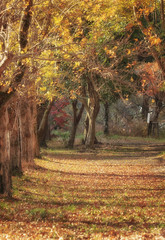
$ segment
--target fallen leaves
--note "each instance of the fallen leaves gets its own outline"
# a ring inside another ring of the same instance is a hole
[[[35,239],[116,239],[148,239],[159,240],[164,239],[165,205],[164,189],[165,184],[164,177],[162,170],[164,167],[164,161],[159,162],[155,154],[153,146],[140,145],[141,149],[137,144],[134,145],[108,146],[97,149],[92,152],[73,151],[64,149],[51,151],[47,150],[47,155],[41,159],[35,160],[39,168],[33,169],[29,169],[22,178],[18,177],[14,177],[13,182],[14,194],[13,192],[14,199],[9,200],[1,198],[0,205],[0,239],[22,240]]]

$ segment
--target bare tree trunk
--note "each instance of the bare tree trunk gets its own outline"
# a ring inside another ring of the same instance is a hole
[[[98,95],[92,74],[91,73],[90,77],[88,76],[86,80],[87,80],[87,88],[88,96],[86,95],[86,91],[84,86],[82,89],[82,94],[81,92],[82,97],[80,97],[80,101],[83,103],[86,110],[87,114],[85,122],[86,126],[85,125],[84,143],[87,147],[92,148],[94,148],[94,144],[98,142],[96,138],[95,129],[96,119],[100,108],[99,101],[99,95]]]
[[[34,157],[36,156],[36,150],[38,141],[36,140],[38,139],[37,132],[37,116],[36,101],[32,99],[30,99],[29,104],[29,110],[28,108],[29,112],[29,126],[30,136],[31,136],[29,140],[29,150],[31,154],[30,155],[30,159],[33,165],[34,161]]]
[[[109,105],[107,101],[104,105],[105,114],[104,117],[105,124],[104,129],[104,134],[108,135],[109,133]]]
[[[94,147],[95,135],[95,119],[96,121],[94,114],[92,110],[88,116],[89,121],[89,125],[88,129],[87,136],[85,144],[86,146],[92,148]]]
[[[165,30],[165,22],[164,9],[164,0],[161,0],[161,20],[162,30]]]
[[[1,109],[0,114],[0,123],[1,121],[0,128],[0,193],[3,193],[9,196],[10,198],[11,194],[11,189],[12,185],[11,178],[11,169],[10,150],[10,137],[9,124],[9,120],[7,106],[5,106]]]
[[[89,126],[89,121],[88,114],[86,114],[84,122],[84,133],[83,144],[87,143],[86,142],[88,132]]]
[[[15,100],[15,102],[10,105],[10,108],[8,108],[8,112],[10,121],[10,129],[11,133],[10,146],[10,152],[12,168],[12,175],[18,175],[22,174],[22,169],[21,156],[20,139],[19,121],[17,111],[18,113],[18,105]]]
[[[42,119],[39,126],[38,133],[38,138],[39,146],[43,146],[45,142],[45,140],[44,142],[46,134],[48,119],[48,117],[54,102],[54,100],[53,100],[51,101],[50,101],[46,108],[44,113],[42,117]]]
[[[149,96],[145,94],[143,96],[142,111],[142,119],[145,121],[147,121],[147,118],[149,110]]]
[[[159,95],[160,94],[161,96],[161,93],[160,93],[156,95],[155,98],[155,105],[156,103],[155,109],[152,116],[151,115],[151,120],[148,126],[148,133],[149,137],[150,135],[154,137],[159,137],[159,125],[158,121],[159,115],[161,111],[163,108],[162,100]]]
[[[88,88],[89,98],[88,107],[86,108],[88,117],[89,124],[88,129],[85,145],[88,147],[93,148],[94,146],[96,133],[95,132],[95,128],[96,120],[99,110],[100,106],[99,105],[99,97],[97,92],[96,92],[94,87],[89,78],[88,80]]]
[[[86,145],[87,135],[88,137],[89,123],[89,118],[87,113],[85,118],[84,125],[84,137],[82,143]],[[96,136],[96,133],[95,135],[94,144],[98,144],[99,142]],[[99,107],[98,110],[99,112]],[[98,113],[97,114],[98,116]]]
[[[154,18],[154,24],[157,24],[157,0],[155,0],[155,5]]]
[[[36,139],[37,139],[36,132],[36,114],[35,105],[33,101],[27,98],[26,101],[23,98],[20,102],[19,107],[19,119],[20,139],[21,157],[22,165],[23,167],[27,167],[34,166],[34,159],[36,151],[36,146],[37,142]]]
[[[82,116],[83,110],[84,110],[84,106],[83,103],[78,113],[76,112],[78,111],[77,106],[78,101],[76,100],[75,99],[72,103],[73,114],[73,118],[72,127],[68,143],[68,147],[73,148],[75,140],[76,133],[78,125]]]

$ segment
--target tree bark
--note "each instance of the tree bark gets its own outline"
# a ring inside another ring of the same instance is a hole
[[[145,121],[147,121],[147,117],[149,112],[149,96],[145,94],[143,95],[142,110],[142,119]]]
[[[78,113],[76,112],[78,111],[77,106],[78,101],[76,100],[75,99],[72,103],[73,114],[73,118],[71,131],[68,143],[68,147],[73,148],[75,140],[76,133],[78,125],[82,116],[83,110],[84,112],[84,107],[83,103]]]
[[[10,153],[12,169],[12,175],[21,175],[22,173],[21,153],[20,142],[20,136],[19,123],[18,114],[17,116],[18,109],[18,105],[16,101],[14,103],[10,104],[10,108],[9,106],[8,111],[10,122],[10,130],[11,134],[10,141]]]
[[[0,111],[0,123],[1,121],[0,128],[0,193],[5,194],[10,197],[11,195],[11,189],[12,185],[11,176],[11,170],[10,151],[10,139],[9,122],[9,118],[8,113],[7,106],[4,106]]]
[[[48,118],[49,114],[54,102],[54,100],[53,100],[49,102],[42,117],[42,119],[39,126],[38,133],[37,132],[38,136],[38,140],[39,146],[43,146],[45,145],[45,141],[44,141],[45,139],[47,127],[48,122]]]
[[[96,119],[99,111],[100,106],[99,105],[99,98],[98,94],[89,78],[88,81],[88,89],[89,99],[88,106],[85,106],[86,108],[89,123],[88,130],[86,138],[85,145],[90,148],[94,148],[95,138],[96,137],[95,130]]]
[[[164,8],[164,0],[161,0],[161,20],[162,30],[165,30],[165,21]]]
[[[155,97],[155,104],[156,104],[153,114],[152,114],[150,123],[148,125],[148,136],[159,137],[159,126],[158,121],[159,115],[162,109],[163,109],[163,105],[161,97],[158,95],[161,95],[161,93],[158,93]]]
[[[21,61],[19,61],[15,72],[12,80],[8,89],[0,87],[0,123],[1,121],[0,128],[0,193],[4,193],[11,197],[11,188],[12,184],[11,175],[12,169],[11,146],[14,147],[11,141],[11,127],[13,123],[11,118],[11,123],[9,120],[9,115],[11,116],[10,110],[8,107],[10,103],[14,98],[15,94],[17,91],[17,87],[21,82],[26,70],[26,65],[21,63]],[[24,9],[22,18],[20,22],[20,31],[19,35],[20,45],[20,51],[25,51],[27,46],[28,38],[28,32],[31,20],[32,13],[31,9],[33,4],[32,0],[27,0],[25,9]],[[4,71],[10,64],[14,57],[12,54],[8,53],[6,58],[3,59],[0,64],[0,76]],[[27,126],[29,122],[23,121],[21,114],[20,113],[21,124],[19,125],[21,129],[20,130],[20,137],[21,145],[20,143],[21,151],[21,161],[23,156],[22,154],[22,150],[26,143],[23,138],[23,127]],[[7,19],[2,19],[1,17],[0,23],[3,28],[2,33],[6,31],[7,27],[10,25]],[[5,45],[8,45],[8,39],[5,39],[3,43],[3,48],[5,48]],[[4,53],[9,50],[7,48],[3,49]],[[20,168],[20,163],[13,162],[17,164]],[[23,118],[26,119],[24,116],[27,114],[23,114]],[[21,108],[20,112],[23,110]],[[18,138],[16,136],[15,140]],[[27,145],[29,146],[29,141]]]
[[[104,105],[105,114],[104,117],[105,124],[104,127],[104,134],[108,135],[109,133],[109,105],[107,101]]]
[[[9,65],[12,61],[13,57],[13,55],[12,54],[8,54],[8,56],[5,56],[3,60],[1,61],[0,66],[0,77],[3,72]]]
[[[36,124],[37,126],[36,119],[36,115],[35,102],[32,100],[27,98],[26,100],[22,98],[19,104],[19,120],[20,138],[21,158],[22,163],[22,167],[29,167],[34,166],[34,159],[36,151],[37,138],[36,131]]]
[[[86,114],[84,122],[84,133],[83,144],[87,143],[86,142],[88,132],[89,126],[89,121],[88,114]]]
[[[155,5],[154,18],[154,24],[157,24],[157,0],[155,0]]]

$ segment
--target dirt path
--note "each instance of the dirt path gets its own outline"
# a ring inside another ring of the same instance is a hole
[[[49,149],[43,151],[43,158],[36,160],[37,168],[26,171],[22,178],[14,177],[14,200],[8,200],[1,198],[0,213],[0,239],[59,239],[63,240],[96,239],[100,240],[123,239],[151,239],[158,240],[165,239],[165,159],[163,153],[165,144],[152,142],[126,141],[121,140],[112,141],[97,146],[95,150],[90,150],[86,151],[82,146],[78,146],[75,150],[68,150],[57,147],[57,143],[52,143]]]

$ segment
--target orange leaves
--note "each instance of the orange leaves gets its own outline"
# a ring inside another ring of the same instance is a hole
[[[116,54],[114,50],[112,49],[108,49],[106,46],[104,49],[107,55],[111,58],[116,57]],[[116,49],[116,48],[115,47],[115,49]]]
[[[86,46],[86,45],[88,41],[88,40],[85,36],[81,41],[80,43],[82,47]]]
[[[10,86],[7,93],[8,93],[8,94],[12,92],[13,90]]]
[[[151,156],[151,151],[158,152],[158,148],[162,148],[162,144],[154,141],[147,145],[148,141],[141,139],[121,137],[116,139],[114,138],[109,140],[109,144],[103,144],[97,148],[97,152],[86,150],[79,145],[77,149],[71,150],[62,147],[62,142],[58,137],[48,144],[51,148],[43,150],[43,159],[36,159],[36,168],[32,168],[27,170],[22,178],[14,176],[14,190],[14,199],[1,198],[0,205],[0,233],[1,239],[15,239],[28,240],[33,239],[37,240],[46,239],[103,239],[164,239],[161,235],[164,221],[164,210],[165,198],[163,192],[165,181],[163,177],[163,162],[158,164],[157,156]]]
[[[156,36],[158,35],[153,35],[155,36],[151,36],[149,39],[149,40],[151,44],[151,46],[155,45],[159,45],[161,43],[161,39],[158,37]]]
[[[132,82],[134,82],[134,80],[132,76],[130,80]]]
[[[133,40],[136,42],[140,41],[136,38]]]
[[[134,25],[133,23],[131,23],[127,24],[128,25],[124,28],[128,31],[132,30],[132,29]]]
[[[142,10],[143,14],[145,14],[147,16],[155,10],[155,7],[147,7],[143,9]]]
[[[157,93],[160,89],[160,78],[159,80],[160,75],[159,68],[157,64],[157,63],[153,62],[155,63],[148,63],[142,64],[137,68],[138,72],[141,76],[142,80],[141,81],[142,91],[147,93],[149,96],[153,96],[153,94]]]
[[[130,55],[131,54],[131,50],[129,48],[127,51],[127,55]]]
[[[127,69],[131,68],[137,64],[137,62],[135,61],[131,62],[133,63],[128,63],[126,67]]]
[[[155,34],[153,28],[152,27],[148,27],[150,28],[143,29],[143,33],[147,38],[151,45],[151,46],[158,45],[161,43],[161,39],[156,35],[158,34]]]
[[[142,79],[141,82],[142,88],[144,92],[144,89],[147,84],[146,83],[146,79]]]

